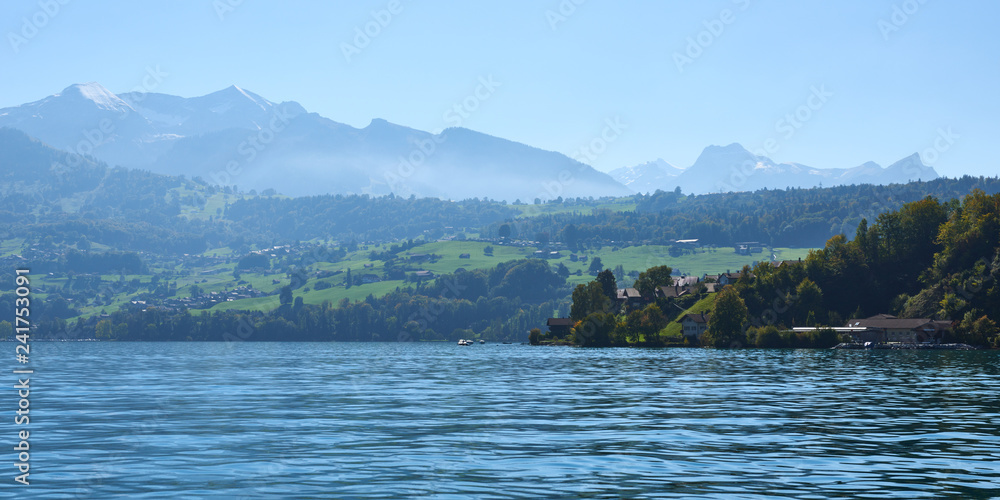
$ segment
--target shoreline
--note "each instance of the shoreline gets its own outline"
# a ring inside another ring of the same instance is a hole
[[[841,343],[831,349],[846,350],[979,350],[981,349],[964,343],[934,344],[902,343]]]

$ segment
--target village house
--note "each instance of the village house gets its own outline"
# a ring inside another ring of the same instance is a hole
[[[732,273],[727,272],[719,275],[716,281],[721,285],[725,286],[726,285],[733,284],[743,276],[742,272],[738,272]]]
[[[671,246],[676,247],[690,249],[696,249],[699,245],[699,239],[681,239],[679,240],[672,240],[669,242]]]
[[[868,332],[861,335],[867,340],[855,340],[862,341],[912,343],[924,343],[940,341],[945,333],[951,329],[951,321],[938,321],[926,318],[899,318],[886,314],[881,314],[863,319],[851,319],[846,326],[854,328],[865,328]]]
[[[759,242],[741,242],[734,244],[734,252],[741,255],[750,255],[753,253],[763,253],[763,244]]]
[[[696,276],[680,276],[673,278],[673,285],[679,285],[683,287],[687,287],[692,286],[700,282],[702,280]]]
[[[708,325],[709,314],[701,313],[703,314],[686,314],[676,321],[682,325],[682,332],[685,337],[698,337],[707,331]]]
[[[563,338],[569,335],[570,331],[574,324],[572,318],[549,318],[546,323],[550,334],[554,336],[554,337]]]
[[[659,298],[676,298],[684,295],[688,293],[688,287],[679,285],[675,285],[673,286],[661,286],[656,288],[656,296]]]
[[[797,260],[787,260],[775,261],[771,262],[771,265],[776,268],[791,265],[798,264],[802,262],[801,257]]]
[[[408,254],[408,260],[411,262],[422,262],[426,261],[431,260],[431,256],[427,254]]]
[[[624,288],[616,290],[616,298],[619,303],[634,308],[639,308],[651,301],[650,298],[644,297],[641,294],[636,288]]]

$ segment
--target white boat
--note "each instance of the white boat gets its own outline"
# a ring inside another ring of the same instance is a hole
[[[463,339],[459,339],[458,341],[458,345],[463,346],[465,346],[472,345],[470,341]]]

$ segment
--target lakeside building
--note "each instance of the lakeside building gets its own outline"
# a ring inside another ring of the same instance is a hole
[[[704,313],[699,314],[685,314],[676,321],[682,325],[682,332],[685,337],[699,337],[708,330],[708,322],[710,314]]]
[[[562,338],[568,336],[574,324],[573,320],[570,318],[549,318],[547,321],[547,326],[550,334],[554,335],[555,337]]]
[[[865,319],[851,319],[846,326],[853,328],[862,328],[871,333],[862,334],[866,339],[872,336],[872,340],[855,340],[857,341],[913,343],[939,342],[945,333],[951,330],[953,322],[936,320],[925,318],[900,318],[887,314],[879,314]]]

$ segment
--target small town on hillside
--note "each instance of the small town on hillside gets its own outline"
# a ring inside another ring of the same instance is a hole
[[[821,326],[793,327],[788,331],[793,333],[823,330],[833,330],[843,339],[851,343],[869,346],[876,344],[939,344],[954,325],[952,321],[923,318],[899,318],[889,314],[881,313],[870,317],[850,319],[844,326]],[[675,299],[694,294],[714,294],[744,277],[744,272],[726,272],[718,274],[708,274],[701,276],[682,276],[674,278],[672,284],[655,287],[653,295],[643,295],[638,289],[629,287],[617,289],[614,307],[618,311],[639,310],[661,299]],[[680,324],[683,336],[697,344],[697,340],[708,331],[711,313],[707,311],[684,311],[674,321]],[[546,324],[550,338],[564,338],[570,334],[576,323],[570,318],[549,318]],[[737,243],[736,252],[759,252],[759,243]],[[800,259],[796,261],[775,261],[770,264],[775,267],[802,264]],[[747,278],[754,279],[753,273],[748,273]]]

